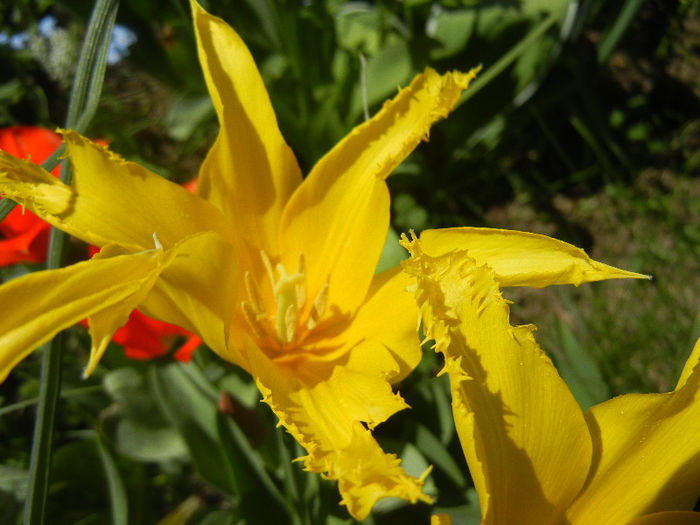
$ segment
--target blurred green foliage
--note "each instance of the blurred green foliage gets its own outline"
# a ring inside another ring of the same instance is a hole
[[[402,230],[461,225],[487,225],[548,233],[586,248],[596,257],[612,264],[657,275],[656,283],[601,283],[574,290],[512,291],[514,320],[539,324],[541,340],[584,408],[620,392],[670,389],[699,330],[697,294],[700,284],[700,185],[697,175],[700,162],[700,6],[692,1],[520,0],[418,0],[392,1],[210,0],[202,5],[228,21],[249,45],[263,75],[284,134],[305,172],[347,132],[428,65],[439,70],[485,68],[458,108],[389,179],[393,200],[391,242]],[[164,358],[148,363],[125,360],[118,348],[110,349],[96,374],[85,382],[78,377],[87,349],[86,333],[78,327],[71,334],[65,368],[50,500],[52,523],[154,522],[217,524],[242,522],[349,523],[333,484],[306,473],[289,460],[304,454],[290,437],[274,429],[275,420],[247,376],[200,350],[194,364],[182,366]],[[113,150],[179,182],[193,177],[219,129],[199,69],[187,2],[122,1],[117,21],[138,35],[127,57],[108,69],[100,110],[87,135],[109,139]],[[0,125],[31,124],[52,128],[64,120],[72,65],[89,12],[82,0],[20,0],[0,9],[0,35],[27,34],[27,43],[21,51],[0,43]],[[427,346],[422,364],[399,388],[413,410],[398,414],[376,431],[383,446],[402,455],[407,468],[420,472],[427,463],[435,465],[427,489],[437,497],[435,509],[451,514],[456,523],[478,523],[478,505],[452,423],[446,378],[433,378],[441,364]],[[0,523],[18,523],[25,488],[38,363],[35,356],[26,360],[0,388]],[[365,523],[429,522],[430,508],[384,502]],[[37,25],[46,14],[56,18],[59,36],[41,37]],[[404,253],[389,241],[380,265],[392,266]],[[240,416],[216,409],[223,391]],[[6,269],[3,278],[25,270]]]

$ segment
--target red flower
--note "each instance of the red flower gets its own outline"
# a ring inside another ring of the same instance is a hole
[[[38,263],[45,260],[50,226],[30,212],[17,207],[0,223],[0,267],[22,262]],[[36,164],[41,164],[62,142],[58,135],[48,130],[30,126],[15,126],[7,128],[0,129],[0,149],[18,158],[28,158]],[[58,168],[51,172],[57,177]]]
[[[200,338],[176,326],[152,319],[134,309],[130,315],[128,323],[116,332],[112,340],[123,346],[126,357],[134,359],[147,359],[161,356],[167,352],[179,335],[187,340],[174,352],[174,358],[181,361],[190,361],[193,351],[202,343]],[[0,223],[0,267],[23,262],[39,263],[46,259],[47,248],[50,225],[29,212],[17,207]],[[45,129],[31,126],[15,126],[0,129],[0,149],[18,158],[28,158],[36,164],[42,163],[62,142],[60,136],[53,132]],[[189,183],[186,187],[194,192],[195,183]],[[89,247],[90,256],[97,252],[97,248]],[[58,176],[58,167],[52,171],[53,176]]]
[[[171,347],[178,336],[187,337],[186,341],[177,349],[173,356],[177,360],[186,362],[190,360],[194,351],[201,343],[200,338],[177,326],[153,319],[135,309],[131,312],[127,324],[118,330],[113,337],[112,341],[122,345],[126,356],[132,359],[148,359],[164,355]]]

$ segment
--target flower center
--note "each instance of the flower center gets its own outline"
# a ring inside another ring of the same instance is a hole
[[[323,285],[310,306],[306,307],[307,293],[304,256],[300,253],[295,273],[289,273],[281,263],[273,265],[265,251],[260,253],[272,291],[276,308],[274,314],[268,313],[262,300],[259,289],[248,271],[244,275],[246,291],[248,300],[241,303],[242,312],[251,330],[259,340],[275,342],[283,347],[302,339],[315,327],[326,311],[328,292],[328,282]]]

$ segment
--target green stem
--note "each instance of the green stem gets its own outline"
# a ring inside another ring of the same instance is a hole
[[[479,74],[466,91],[462,95],[457,105],[461,105],[477,93],[518,58],[531,46],[534,41],[538,39],[558,21],[558,14],[552,13],[524,38],[518,44],[512,48],[493,65],[485,68],[483,72]]]
[[[63,334],[59,333],[43,350],[41,366],[41,378],[38,407],[32,442],[28,490],[24,513],[24,525],[44,524],[57,404],[60,395]],[[101,92],[106,66],[106,54],[118,6],[118,0],[97,0],[93,10],[79,60],[74,83],[70,98],[66,125],[80,131],[85,129],[94,115]],[[64,264],[67,235],[59,230],[52,228],[49,241],[47,260],[47,269],[58,269]],[[71,174],[69,163],[63,163],[60,173],[60,180],[66,184],[70,184]],[[5,205],[2,211],[8,214],[12,206]]]

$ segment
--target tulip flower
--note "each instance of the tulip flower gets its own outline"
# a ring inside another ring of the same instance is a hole
[[[35,165],[4,155],[0,155],[0,192],[62,230],[102,249],[94,258],[61,269],[30,274],[0,286],[0,302],[16,306],[0,319],[0,377],[4,378],[18,361],[60,330],[87,316],[93,342],[85,374],[93,371],[112,336],[136,307],[150,316],[197,334],[219,356],[250,371],[265,399],[287,429],[307,451],[303,466],[337,481],[343,501],[352,515],[363,519],[377,500],[391,495],[411,501],[430,500],[421,490],[423,479],[406,475],[395,455],[382,452],[370,430],[407,405],[390,385],[406,376],[420,359],[415,302],[405,290],[406,277],[398,268],[374,275],[389,223],[389,194],[384,180],[426,135],[433,122],[447,114],[475,74],[456,73],[441,75],[428,68],[369,120],[355,129],[319,161],[303,181],[295,157],[281,135],[266,89],[248,49],[233,29],[192,2],[200,64],[222,127],[199,172],[197,196],[71,131],[62,132],[74,173],[71,185],[65,185]]]
[[[673,392],[661,394],[632,394],[619,396],[583,412],[552,363],[533,338],[534,325],[511,326],[507,301],[501,295],[501,286],[546,286],[552,284],[578,284],[600,273],[617,272],[589,260],[579,249],[543,236],[494,230],[456,229],[423,232],[419,240],[401,240],[412,256],[404,268],[415,278],[414,287],[427,336],[435,340],[435,349],[445,356],[444,370],[450,377],[454,420],[481,506],[481,520],[484,525],[557,524],[635,525],[700,523],[700,513],[691,512],[700,494],[700,340],[696,345]],[[448,515],[433,516],[433,525],[448,525]],[[644,277],[630,273],[618,277]]]
[[[337,481],[343,503],[354,518],[363,519],[378,499],[393,496],[412,502],[431,500],[421,491],[424,477],[405,474],[397,457],[381,450],[370,431],[408,404],[391,388],[421,360],[414,296],[405,290],[411,276],[397,268],[374,274],[388,229],[390,204],[385,179],[427,135],[432,124],[448,114],[476,72],[440,74],[428,67],[368,121],[356,127],[314,166],[303,181],[296,159],[280,133],[272,105],[252,56],[236,32],[220,19],[191,2],[199,58],[221,129],[199,172],[197,196],[69,130],[62,133],[73,169],[72,184],[64,185],[38,167],[5,155],[0,155],[0,191],[62,230],[102,249],[93,259],[57,270],[33,273],[0,286],[0,302],[17,306],[0,320],[0,378],[4,378],[16,363],[59,330],[87,316],[93,344],[86,374],[94,369],[114,331],[125,322],[133,308],[197,334],[220,357],[247,370],[281,423],[306,450],[303,467]],[[623,276],[622,271],[585,276],[587,280]]]

